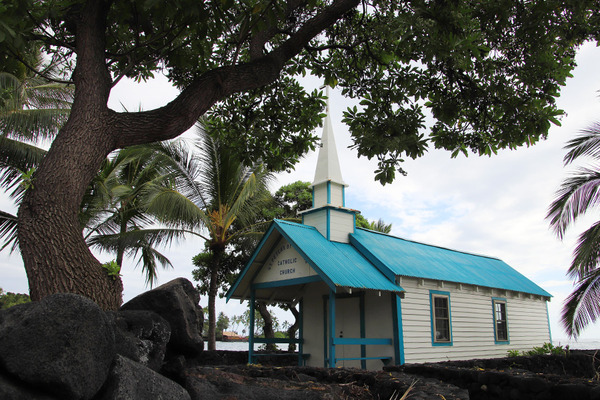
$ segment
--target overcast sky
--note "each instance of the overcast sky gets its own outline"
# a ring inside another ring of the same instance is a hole
[[[340,122],[348,101],[333,89],[331,96],[331,111],[343,178],[349,185],[346,191],[346,206],[360,210],[367,219],[381,219],[393,224],[392,235],[459,250],[498,257],[554,295],[549,305],[550,318],[553,340],[565,342],[566,335],[560,325],[560,312],[564,299],[572,291],[572,283],[565,275],[577,235],[587,227],[594,217],[587,218],[570,231],[562,243],[549,230],[545,216],[556,190],[570,169],[564,169],[562,161],[565,142],[595,121],[600,120],[600,99],[597,92],[600,88],[600,50],[591,44],[580,49],[577,58],[578,66],[558,100],[559,106],[567,112],[560,127],[552,127],[548,139],[528,148],[501,152],[495,157],[460,156],[452,160],[449,153],[432,149],[418,160],[405,162],[403,167],[409,174],[405,177],[399,176],[393,184],[382,186],[373,180],[376,163],[358,157],[355,151],[348,149],[351,142],[346,126]],[[110,104],[113,109],[147,110],[163,105],[178,94],[164,79],[157,79],[142,86],[126,81],[119,84],[111,95]],[[202,241],[190,239],[171,246],[165,252],[174,264],[174,270],[159,271],[159,285],[181,275],[191,280],[191,257],[202,249]],[[19,254],[0,253],[0,286],[7,292],[28,292],[27,280]],[[297,180],[313,181],[317,155],[313,153],[303,159],[292,173],[280,174],[272,189]],[[140,269],[134,269],[132,261],[123,266],[124,299],[128,300],[146,289]],[[229,315],[241,314],[246,307],[235,300],[226,304],[220,300],[217,308]],[[585,330],[581,338],[600,340],[600,323]],[[0,197],[0,209],[15,212],[7,197]],[[102,262],[112,258],[108,255],[99,255]],[[202,297],[201,304],[206,305],[208,300]]]

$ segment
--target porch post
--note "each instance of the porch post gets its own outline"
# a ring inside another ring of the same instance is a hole
[[[405,363],[404,350],[403,333],[402,316],[401,303],[401,299],[399,295],[395,293],[391,293],[392,306],[393,330],[394,356],[394,361],[395,365],[402,365]]]
[[[248,360],[248,364],[253,364],[254,340],[254,330],[255,308],[255,290],[252,286],[251,290],[250,301],[250,308],[249,312],[250,316],[249,335],[248,340],[249,345]]]
[[[336,364],[335,346],[334,342],[335,334],[335,292],[332,290],[330,290],[329,299],[329,368],[335,368]]]
[[[363,339],[366,337],[365,316],[365,292],[360,292],[359,302],[360,334],[360,338]],[[366,346],[363,344],[361,344],[361,357],[363,358],[361,361],[361,368],[366,370],[366,360],[364,359],[366,356]]]
[[[303,364],[303,331],[304,333],[303,324],[303,314],[304,310],[303,303],[303,299],[300,299],[299,304],[299,319],[298,324],[299,322],[298,335],[299,340],[298,347],[298,366],[302,366]]]

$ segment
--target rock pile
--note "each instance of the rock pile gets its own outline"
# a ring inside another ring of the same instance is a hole
[[[125,304],[120,311],[104,313],[92,300],[73,294],[60,294],[49,296],[38,302],[19,305],[0,312],[0,399],[156,399],[190,399],[188,392],[180,385],[158,373],[166,361],[178,360],[185,354],[199,355],[203,348],[201,333],[203,317],[198,294],[189,280],[180,278],[145,293]]]
[[[179,278],[132,299],[116,312],[104,312],[95,303],[84,297],[71,294],[52,295],[36,303],[28,303],[0,311],[0,400],[116,400],[175,399],[179,400],[232,399],[284,399],[293,400],[349,398],[365,400],[399,398],[414,383],[410,398],[417,400],[443,398],[453,400],[468,398],[467,391],[437,380],[391,372],[301,367],[282,367],[273,365],[293,364],[297,362],[297,356],[260,357],[262,366],[247,366],[248,352],[205,352],[201,335],[203,322],[198,293],[187,279]]]

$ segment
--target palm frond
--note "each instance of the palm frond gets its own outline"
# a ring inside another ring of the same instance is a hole
[[[18,249],[17,220],[17,216],[11,214],[0,210],[0,238],[3,242],[0,247],[0,251],[4,250],[5,248],[9,248],[11,253]]]
[[[165,187],[153,187],[151,193],[147,193],[145,207],[148,213],[158,218],[159,221],[169,226],[179,226],[191,229],[197,228],[206,224],[209,219],[205,211],[200,208],[187,197],[173,189]]]
[[[592,126],[582,131],[582,134],[569,141],[565,147],[568,151],[563,160],[565,165],[569,164],[581,156],[589,156],[595,159],[600,159],[600,123],[594,123]]]
[[[578,337],[581,332],[585,327],[594,322],[600,317],[600,269],[595,269],[583,277],[578,283],[578,285],[574,290],[567,298],[563,310],[561,319],[567,333],[571,337]]]
[[[38,147],[5,137],[0,137],[0,186],[8,190],[14,190],[10,195],[19,202],[24,190],[20,185],[23,173],[37,167],[45,155],[46,151]]]
[[[25,141],[36,142],[40,140],[53,138],[68,118],[70,110],[54,109],[19,109],[17,110],[0,110],[0,130],[6,136]]]
[[[600,221],[598,221],[579,236],[576,247],[573,253],[573,258],[572,263],[568,271],[569,277],[580,280],[582,279],[594,270],[597,269],[600,261]]]
[[[141,256],[135,266],[141,266],[144,277],[145,275],[146,285],[152,288],[157,279],[157,262],[165,269],[174,267],[168,258],[154,248],[147,246],[141,248],[142,255]],[[140,248],[136,248],[131,256],[136,257],[140,249]]]
[[[133,249],[142,245],[159,246],[169,244],[176,240],[183,238],[185,234],[190,232],[184,231],[180,229],[160,228],[152,229],[137,229],[113,234],[101,235],[96,235],[88,239],[87,243],[90,247],[94,247],[104,251],[115,252],[120,248],[128,249]]]
[[[580,168],[564,181],[557,192],[557,197],[551,205],[546,218],[550,220],[550,225],[558,237],[562,239],[567,228],[581,215],[585,214],[587,210],[600,204],[600,167],[592,169],[586,168]]]

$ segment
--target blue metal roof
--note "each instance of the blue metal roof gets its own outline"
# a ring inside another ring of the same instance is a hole
[[[356,247],[372,262],[380,268],[386,268],[395,275],[460,283],[516,291],[549,297],[553,296],[501,260],[495,258],[471,254],[416,242],[372,231],[357,228],[354,234],[350,234],[350,241]]]
[[[250,260],[227,293],[227,299],[234,298],[243,298],[249,287],[253,278],[263,266],[266,255],[271,251],[268,247],[276,243],[276,237],[283,236],[300,254],[318,274],[321,279],[331,288],[347,288],[366,289],[397,292],[404,292],[402,288],[394,283],[394,276],[391,280],[385,276],[376,268],[355,248],[349,244],[328,241],[315,227],[275,219],[254,252]]]
[[[323,274],[337,287],[357,288],[399,292],[404,290],[388,279],[376,268],[355,248],[349,244],[329,241],[314,227],[281,220],[275,220],[276,227],[296,249],[300,252],[316,271]]]

